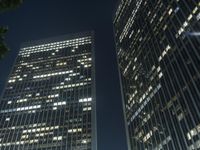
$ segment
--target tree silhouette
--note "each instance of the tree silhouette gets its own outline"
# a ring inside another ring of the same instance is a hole
[[[2,13],[6,11],[11,10],[16,8],[22,4],[23,0],[0,0],[0,13]],[[9,49],[6,44],[5,41],[5,36],[8,30],[8,27],[0,26],[0,59],[4,56]]]

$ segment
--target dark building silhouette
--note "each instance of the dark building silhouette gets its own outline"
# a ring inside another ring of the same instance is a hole
[[[92,32],[69,35],[24,43],[22,45],[8,80],[0,101],[0,149],[3,150],[96,150],[96,114],[95,81],[94,50],[94,38]]]
[[[114,19],[114,28],[121,85],[125,120],[126,130],[129,149],[134,150],[186,150],[200,149],[200,22],[200,2],[196,0],[120,0]]]

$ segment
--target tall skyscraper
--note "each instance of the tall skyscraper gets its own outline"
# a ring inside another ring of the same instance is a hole
[[[95,77],[94,54],[94,38],[92,32],[68,35],[52,38],[36,41],[29,42],[22,44],[20,51],[13,67],[0,101],[0,149],[3,150],[96,150],[96,113],[95,90]]]
[[[117,53],[121,83],[126,130],[129,149],[134,150],[186,150],[200,149],[200,22],[200,2],[196,0],[120,0],[114,19],[114,27],[116,42]]]

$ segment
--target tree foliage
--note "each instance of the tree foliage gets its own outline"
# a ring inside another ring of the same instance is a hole
[[[4,27],[0,27],[0,58],[2,58],[9,49],[8,48],[5,43],[4,38],[5,40],[5,35],[8,30],[8,28]]]
[[[19,6],[23,1],[24,0],[0,0],[0,12],[3,12],[8,10],[13,9]]]
[[[0,0],[0,13],[13,9],[17,8],[23,1],[24,0]],[[0,26],[0,58],[2,58],[6,53],[9,50],[5,42],[5,36],[8,30],[8,28],[6,27]]]

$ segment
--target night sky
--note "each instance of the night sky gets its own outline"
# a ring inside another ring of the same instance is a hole
[[[0,62],[0,91],[1,93],[19,49],[21,43],[23,42],[57,36],[67,34],[92,30],[95,31],[96,71],[96,81],[97,89],[96,87],[97,107],[97,120],[98,150],[127,150],[126,141],[123,121],[122,106],[119,83],[116,60],[115,49],[113,34],[112,19],[116,6],[117,0],[25,0],[25,2],[18,8],[0,15],[0,25],[4,25],[9,27],[9,31],[6,37],[6,42],[11,50]]]

